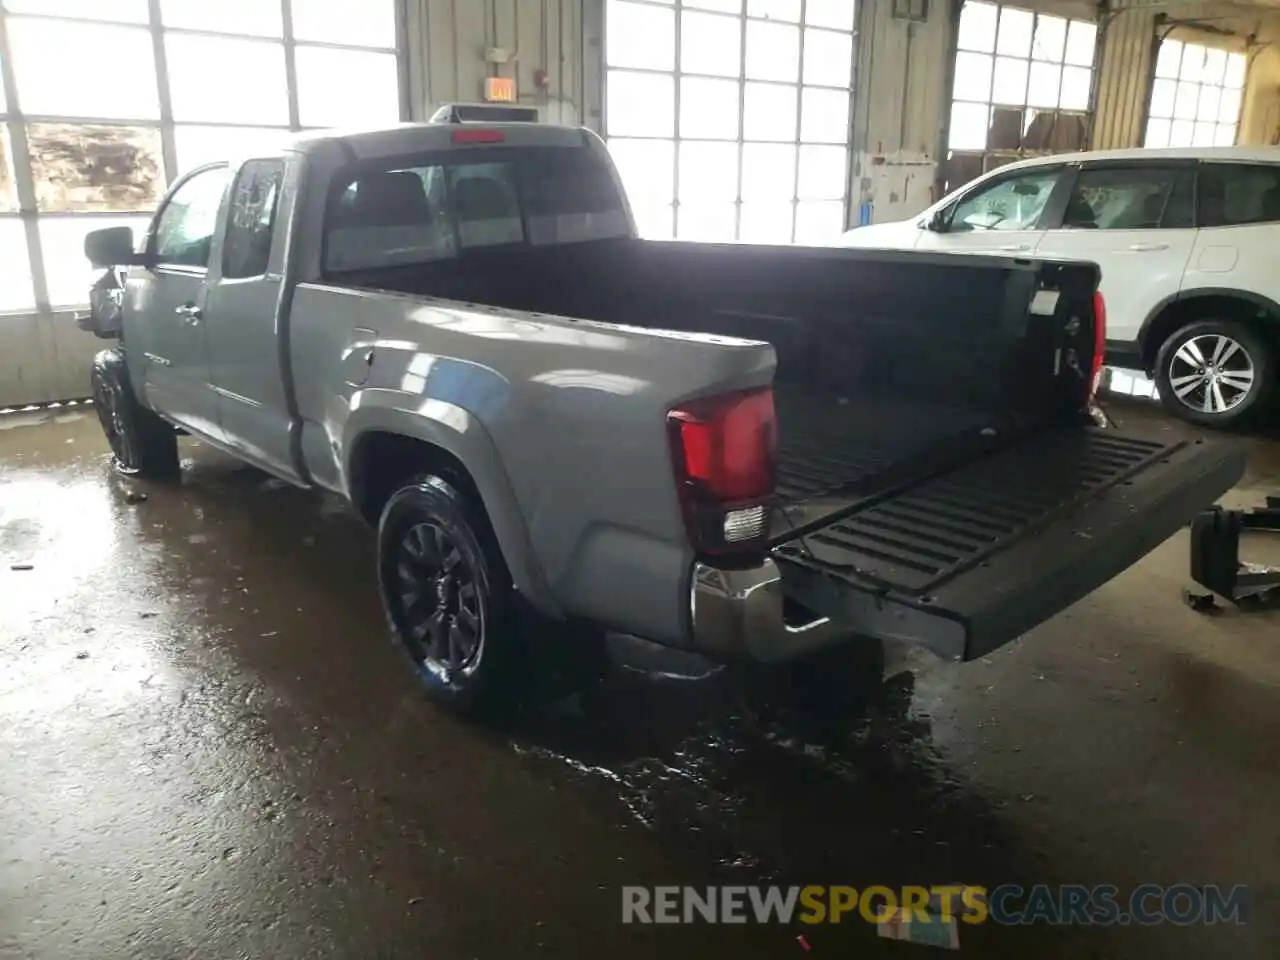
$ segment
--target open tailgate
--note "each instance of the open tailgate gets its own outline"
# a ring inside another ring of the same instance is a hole
[[[1246,456],[1234,443],[1218,440],[1166,441],[1077,426],[1048,429],[956,469],[863,498],[824,523],[774,547],[787,598],[865,635],[923,644],[946,657],[965,660],[979,657],[1016,638],[1105,583],[1151,551],[1241,479]]]

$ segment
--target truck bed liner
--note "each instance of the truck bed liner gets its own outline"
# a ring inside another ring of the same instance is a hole
[[[1126,436],[1091,427],[1047,427],[961,465],[854,500],[807,528],[802,536],[783,536],[773,549],[787,599],[817,616],[834,618],[856,634],[925,644],[946,658],[973,659],[1009,642],[1111,579],[1164,541],[1243,476],[1245,456],[1236,444],[1201,440],[1172,441],[1165,436]]]
[[[835,577],[872,581],[915,594],[924,594],[1046,524],[1105,487],[1124,482],[1126,477],[1181,446],[1072,428],[1047,430],[996,454],[892,494],[867,500],[826,526],[776,548],[783,557],[822,567]]]
[[[793,503],[839,491],[900,469],[947,442],[967,437],[978,439],[991,420],[990,414],[958,406],[901,399],[868,399],[859,395],[847,398],[818,394],[793,385],[775,384],[775,401],[780,427],[778,459],[777,493],[782,503]]]

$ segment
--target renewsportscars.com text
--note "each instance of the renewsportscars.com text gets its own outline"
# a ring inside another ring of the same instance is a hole
[[[664,886],[626,886],[622,888],[622,923],[664,924],[723,923],[791,924],[792,920],[807,924],[837,923],[857,919],[874,924],[885,923],[899,914],[911,922],[958,921],[970,924],[1124,925],[1246,923],[1248,887],[1142,884],[1123,896],[1115,885],[1037,885],[1030,888],[1009,884],[990,888],[955,885],[889,887],[876,885],[859,889],[851,886],[732,886],[710,887]]]

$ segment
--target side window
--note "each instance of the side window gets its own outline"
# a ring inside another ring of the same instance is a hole
[[[194,175],[180,186],[160,213],[154,232],[153,250],[156,263],[207,268],[218,214],[230,175],[229,169],[223,166],[205,170]]]
[[[1132,230],[1160,228],[1164,220],[1179,172],[1175,167],[1134,166],[1087,168],[1080,171],[1068,199],[1063,218],[1063,228]]]
[[[1201,163],[1199,179],[1199,222],[1202,227],[1239,225],[1280,221],[1280,165]]]
[[[259,276],[267,271],[275,214],[284,173],[284,162],[280,160],[253,160],[244,164],[233,188],[223,249],[223,278],[243,278]]]
[[[447,169],[448,189],[459,231],[459,245],[463,249],[524,242],[524,233],[512,164],[503,162],[450,165]]]
[[[968,232],[976,230],[1014,231],[1034,228],[1052,192],[1060,173],[1059,167],[1046,170],[1035,170],[1007,177],[985,188],[979,188],[959,201],[951,214],[949,232]]]

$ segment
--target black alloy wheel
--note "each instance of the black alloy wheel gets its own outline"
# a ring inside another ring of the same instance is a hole
[[[402,647],[428,697],[460,712],[474,715],[495,713],[509,706],[521,681],[521,637],[517,625],[515,592],[492,530],[480,506],[440,476],[419,476],[392,495],[382,510],[378,528],[378,585],[393,638]]]
[[[401,537],[395,554],[396,608],[405,628],[405,641],[413,660],[426,672],[443,684],[452,684],[475,673],[483,652],[485,623],[480,583],[452,536],[434,522],[426,521],[408,528]]]

